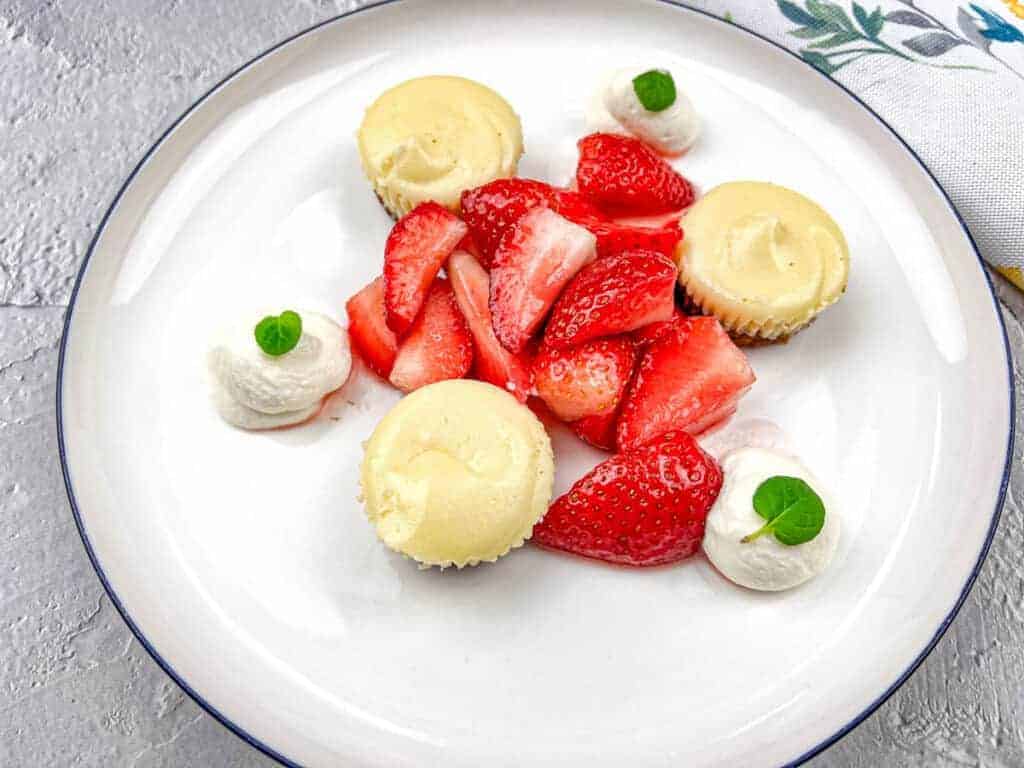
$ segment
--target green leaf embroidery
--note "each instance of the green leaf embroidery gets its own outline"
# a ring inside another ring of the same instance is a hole
[[[826,23],[832,23],[852,32],[855,30],[852,22],[842,7],[834,3],[817,0],[807,0],[807,10],[815,17]]]
[[[880,8],[869,14],[865,8],[855,1],[853,7],[854,16],[868,38],[876,39],[884,24],[884,19]]]
[[[867,32],[866,23],[869,15],[864,7],[859,2],[854,2],[852,5],[853,13],[854,17],[863,29]]]
[[[277,316],[269,315],[265,317],[255,326],[254,333],[255,340],[265,354],[276,357],[283,355],[295,348],[299,341],[302,331],[302,323],[301,318],[295,311],[287,310]]]
[[[837,47],[862,38],[857,33],[851,32],[840,32],[825,40],[817,42],[809,46],[809,48],[816,49],[825,49]]]
[[[806,61],[818,69],[826,74],[831,74],[839,68],[830,62],[826,56],[815,51],[807,50],[803,50],[800,55]]]
[[[820,533],[824,525],[826,511],[823,502],[816,492],[802,479],[785,476],[773,476],[761,483],[755,491],[752,502],[755,512],[768,522],[758,530],[744,537],[740,542],[749,543],[770,531],[781,544],[793,546],[811,541]]]
[[[812,39],[825,36],[839,31],[831,25],[826,25],[818,28],[810,27],[804,27],[793,31],[788,34],[801,39]]]
[[[903,45],[916,53],[928,57],[937,57],[960,45],[964,44],[964,41],[945,32],[929,32],[904,40]]]
[[[871,36],[872,38],[877,39],[883,28],[885,23],[885,17],[880,7],[874,10],[869,18],[869,26],[872,31]]]
[[[867,57],[883,55],[935,68],[989,72],[993,70],[966,64],[934,61],[958,46],[969,45],[997,59],[990,51],[992,39],[1004,40],[1004,28],[979,29],[977,20],[962,8],[958,10],[957,21],[962,37],[906,0],[911,9],[886,12],[880,6],[871,11],[859,0],[851,0],[848,12],[844,6],[828,0],[803,0],[802,6],[790,0],[775,0],[781,12],[789,20],[801,26],[787,33],[796,39],[811,41],[799,52],[802,58],[826,74],[831,75],[843,68]],[[882,39],[882,31],[889,23],[929,30],[902,41],[903,49]],[[982,20],[991,27],[999,17],[972,3],[971,8],[983,16]],[[1015,35],[1022,35],[1015,27],[1005,25]]]
[[[791,21],[802,26],[812,27],[821,26],[823,22],[811,15],[795,4],[786,0],[777,0],[778,7],[784,16]]]

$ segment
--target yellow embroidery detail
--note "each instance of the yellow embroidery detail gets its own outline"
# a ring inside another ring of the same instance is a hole
[[[1016,268],[1005,267],[996,269],[1011,282],[1019,288],[1024,289],[1024,275],[1022,275],[1021,270]]]
[[[1020,0],[1003,0],[1004,3],[1011,12],[1018,17],[1024,19],[1024,3]]]

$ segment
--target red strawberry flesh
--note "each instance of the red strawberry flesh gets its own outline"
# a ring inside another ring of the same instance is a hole
[[[564,287],[580,269],[596,257],[594,235],[547,208],[539,207],[529,211],[503,235],[494,257],[490,275],[490,306],[495,334],[504,347],[515,354],[521,352],[534,331],[539,327]]]
[[[489,268],[503,233],[531,209],[543,206],[588,229],[597,237],[597,249],[599,257],[629,250],[655,251],[672,257],[683,234],[679,226],[680,213],[662,214],[653,218],[620,221],[611,219],[575,191],[557,188],[536,180],[513,178],[496,180],[462,194],[462,215],[478,248],[477,252],[460,245],[461,250],[470,250],[485,268]]]
[[[657,322],[642,327],[633,332],[632,336],[637,345],[642,348],[647,346],[662,338],[662,337],[673,329],[678,328],[686,321],[687,317],[678,307],[676,307],[671,318],[665,321]]]
[[[385,319],[384,296],[384,279],[379,277],[348,300],[346,309],[349,321],[348,332],[354,349],[373,371],[383,378],[387,378],[391,371],[397,351],[397,341],[395,335],[387,326]]]
[[[468,232],[467,224],[436,202],[427,202],[419,205],[398,221],[391,230],[385,246],[384,266],[385,300],[387,324],[400,337],[409,330],[420,310],[435,278],[448,256]]]
[[[672,431],[637,449],[616,455],[599,465],[554,502],[543,519],[534,529],[532,539],[537,544],[608,562],[634,566],[652,566],[676,562],[697,553],[703,537],[706,517],[721,488],[723,476],[716,461],[701,450],[692,436],[680,431]]]
[[[618,410],[614,409],[607,413],[584,417],[571,423],[570,426],[574,433],[585,442],[597,448],[607,451],[614,451],[616,446],[616,430],[618,414]]]
[[[683,232],[678,224],[671,224],[656,228],[641,227],[612,221],[592,221],[584,224],[597,238],[597,248],[599,257],[635,250],[654,252],[673,258],[678,245],[683,238]]]
[[[536,207],[547,207],[575,222],[583,224],[583,220],[597,220],[605,218],[598,210],[575,192],[556,188],[541,181],[519,178],[497,179],[482,186],[463,192],[461,198],[461,211],[479,251],[481,265],[489,268],[495,252],[505,231],[517,223],[524,214]]]
[[[438,276],[430,288],[422,310],[408,333],[400,343],[389,379],[393,385],[405,393],[438,381],[461,378],[469,371],[473,360],[472,339],[448,281]]]
[[[471,254],[457,249],[448,259],[447,270],[456,301],[468,325],[473,338],[475,354],[474,358],[475,372],[478,378],[507,390],[522,402],[526,401],[532,389],[532,373],[524,355],[515,355],[504,348],[494,334],[489,306],[489,275]]]
[[[579,156],[576,177],[577,188],[582,195],[608,213],[643,215],[654,215],[677,210],[690,205],[694,199],[691,185],[648,145],[635,138],[615,134],[597,133],[585,137],[578,142]]]
[[[545,345],[563,349],[592,339],[632,331],[652,323],[670,320],[674,311],[674,293],[677,271],[675,264],[665,256],[653,252],[632,251],[602,258],[581,270],[568,285],[554,306],[543,337]]]
[[[688,317],[648,346],[641,354],[633,381],[622,405],[617,426],[617,445],[619,450],[633,450],[672,429],[698,434],[729,415],[756,379],[744,354],[731,340],[715,318],[709,317]]]
[[[635,344],[629,337],[621,336],[597,340],[566,350],[542,348],[533,365],[535,383],[538,395],[558,418],[570,422],[586,417],[613,412],[631,375],[636,356]]]

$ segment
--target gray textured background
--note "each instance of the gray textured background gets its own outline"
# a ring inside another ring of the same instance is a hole
[[[359,3],[306,0],[219,2],[211,0],[0,0],[0,363],[0,767],[79,766],[268,766],[272,764],[208,717],[168,679],[135,641],[106,597],[87,560],[72,521],[60,477],[54,426],[55,367],[61,322],[75,274],[90,237],[120,183],[159,134],[207,88],[238,65],[284,37]],[[855,732],[811,764],[815,766],[913,766],[1010,768],[1024,765],[1024,528],[1021,507],[1024,479],[1017,448],[1011,488],[996,541],[978,583],[953,628],[909,683]],[[1014,354],[1024,360],[1024,297],[997,279]]]

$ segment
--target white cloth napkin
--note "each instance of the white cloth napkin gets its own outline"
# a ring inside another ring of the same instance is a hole
[[[691,0],[686,3],[759,33],[795,52],[859,95],[903,137],[937,177],[966,221],[984,258],[994,266],[1024,268],[1024,0],[881,0],[881,4],[843,0]]]

